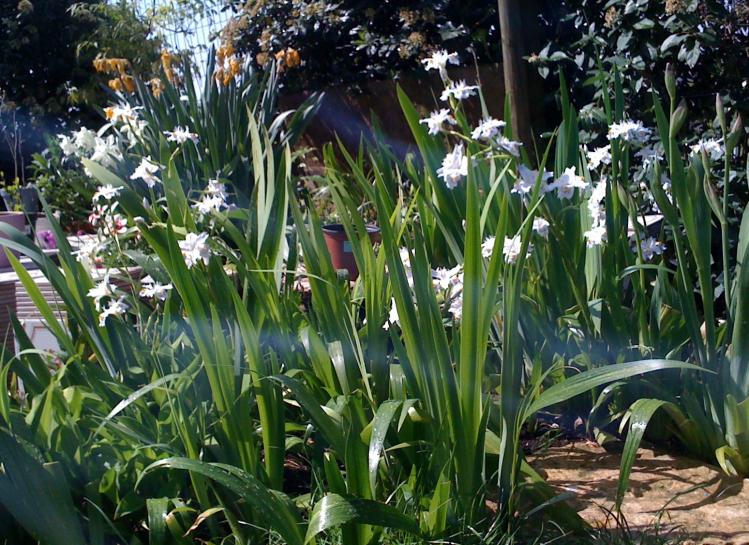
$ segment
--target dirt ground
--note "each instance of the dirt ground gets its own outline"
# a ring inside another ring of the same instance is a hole
[[[716,545],[720,544],[749,545],[749,479],[732,479],[727,477],[716,467],[687,458],[677,457],[641,448],[630,479],[630,487],[621,510],[631,530],[651,532],[656,524],[667,530],[674,529],[674,535],[683,536],[684,544]],[[610,453],[593,443],[571,443],[564,446],[554,447],[542,454],[531,457],[531,463],[557,490],[574,492],[578,497],[570,502],[590,524],[599,526],[606,523],[607,515],[606,510],[613,507],[618,481],[619,455]]]

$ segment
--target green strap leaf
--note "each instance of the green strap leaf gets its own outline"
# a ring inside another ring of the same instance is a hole
[[[622,455],[620,466],[620,470],[619,483],[617,488],[616,503],[616,510],[620,509],[626,492],[628,488],[629,479],[634,462],[636,458],[636,454],[641,442],[642,438],[650,420],[657,410],[670,404],[672,409],[678,411],[677,407],[666,401],[655,399],[639,399],[632,404],[629,411],[629,428]]]
[[[700,371],[706,371],[703,368],[675,360],[655,359],[649,359],[606,366],[583,372],[551,387],[541,394],[526,410],[524,419],[541,410],[608,383],[655,371],[670,369],[678,369]]]
[[[308,543],[318,534],[329,529],[350,523],[357,523],[396,529],[405,531],[416,535],[420,532],[417,521],[405,515],[391,506],[371,500],[366,500],[335,494],[329,494],[315,505],[304,542]]]
[[[383,451],[385,439],[391,422],[401,405],[401,401],[393,401],[392,400],[384,403],[379,407],[372,422],[372,434],[369,446],[369,452],[368,456],[369,460],[369,480],[372,493],[374,497],[375,492],[377,472],[381,455]]]
[[[224,464],[210,463],[186,458],[174,457],[158,461],[147,467],[136,484],[136,489],[142,477],[155,470],[163,468],[184,470],[199,474],[227,488],[239,496],[257,512],[265,528],[276,532],[290,545],[304,545],[303,532],[304,528],[299,515],[285,495],[271,490],[262,484],[258,479],[238,468]]]

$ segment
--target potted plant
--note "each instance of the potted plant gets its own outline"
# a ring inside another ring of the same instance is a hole
[[[358,267],[355,260],[351,241],[350,241],[343,225],[339,223],[331,223],[323,226],[323,233],[325,242],[331,257],[332,264],[336,270],[347,270],[350,281],[355,281],[359,275]],[[373,225],[367,225],[366,228],[371,241],[375,243],[380,241],[380,231],[378,227]]]

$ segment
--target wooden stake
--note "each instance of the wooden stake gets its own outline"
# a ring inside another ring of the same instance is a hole
[[[523,19],[519,0],[498,0],[498,6],[502,47],[505,90],[509,95],[512,124],[513,138],[522,142],[529,156],[533,157],[533,146],[530,122],[529,94],[527,72],[527,61],[522,57],[528,53],[525,51]]]

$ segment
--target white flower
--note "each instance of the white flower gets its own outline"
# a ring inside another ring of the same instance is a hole
[[[105,185],[100,187],[95,193],[93,197],[93,202],[95,202],[102,198],[108,201],[110,201],[115,197],[122,191],[122,187],[116,187],[110,184]]]
[[[228,197],[228,193],[226,191],[226,186],[222,183],[217,178],[209,180],[208,184],[205,190],[205,192],[211,195],[216,196],[220,198],[225,201]]]
[[[600,225],[605,219],[605,210],[602,204],[606,194],[606,180],[602,180],[593,187],[587,206],[594,224],[594,226]]]
[[[420,124],[426,124],[428,127],[428,133],[431,135],[437,135],[442,129],[445,123],[454,125],[456,122],[454,118],[450,114],[450,109],[440,109],[440,110],[431,112],[430,116],[419,121]]]
[[[464,153],[463,143],[455,146],[452,152],[448,153],[443,160],[442,165],[437,171],[438,176],[442,178],[449,189],[455,188],[458,184],[468,173],[468,160]]]
[[[510,140],[503,135],[499,135],[496,140],[496,144],[503,149],[508,153],[515,157],[520,157],[520,148],[522,145],[522,143],[515,141]]]
[[[586,239],[586,246],[590,248],[601,245],[606,241],[606,230],[605,226],[599,225],[600,226],[595,226],[590,230],[585,232],[584,236]]]
[[[101,241],[95,238],[91,238],[84,241],[73,254],[78,262],[85,262],[94,263],[97,261],[99,252],[100,252],[106,248],[107,242],[105,241]]]
[[[73,140],[79,154],[85,154],[87,155],[93,151],[96,144],[96,139],[97,137],[95,132],[86,128],[82,128],[73,133]]]
[[[201,215],[209,215],[214,212],[219,212],[223,208],[229,207],[222,198],[218,196],[205,195],[193,205]]]
[[[107,214],[104,219],[105,219],[106,227],[108,231],[114,234],[124,234],[127,230],[128,219],[120,214]]]
[[[115,316],[124,314],[127,311],[128,307],[124,302],[122,297],[119,300],[111,301],[109,305],[99,314],[99,327],[105,327],[106,319],[110,316]]]
[[[620,137],[623,141],[635,144],[641,144],[647,141],[652,131],[644,126],[641,121],[635,121],[630,120],[619,123],[614,123],[609,127],[608,136],[609,141]]]
[[[217,179],[213,179],[208,182],[205,193],[202,197],[194,206],[201,215],[207,215],[219,211],[224,208],[229,208],[226,200],[228,196],[226,190],[226,186]]]
[[[444,101],[448,101],[450,97],[452,97],[460,101],[475,95],[478,88],[478,86],[471,86],[466,84],[465,80],[462,80],[457,83],[453,82],[443,91],[440,98]]]
[[[438,70],[441,78],[443,81],[447,81],[447,73],[446,68],[448,63],[456,65],[460,64],[457,53],[449,53],[444,50],[439,50],[434,52],[431,57],[422,60],[426,70]]]
[[[503,247],[503,253],[506,263],[511,264],[516,262],[520,254],[522,243],[520,235],[515,235],[513,238],[505,237]],[[529,256],[533,246],[529,243],[526,256]]]
[[[138,117],[137,110],[141,108],[134,108],[125,103],[107,108],[105,109],[108,119],[114,124],[121,122],[135,121]]]
[[[148,124],[145,120],[133,119],[135,120],[130,120],[120,128],[127,137],[131,148],[138,143],[139,139],[142,139],[144,131]]]
[[[496,239],[494,236],[489,236],[491,237],[486,238],[482,244],[481,247],[482,256],[486,258],[491,258],[493,252]]]
[[[68,136],[63,134],[58,134],[59,145],[63,153],[67,157],[76,154],[78,149],[75,143],[75,141]]]
[[[455,297],[451,300],[450,305],[448,309],[452,316],[455,321],[460,321],[462,318],[462,313],[463,299],[462,293]]]
[[[110,167],[115,164],[115,160],[121,159],[121,155],[115,139],[113,135],[110,135],[105,138],[96,137],[94,147],[90,159],[106,167]]]
[[[163,133],[167,136],[167,140],[181,145],[189,140],[193,141],[194,143],[198,141],[198,135],[195,133],[189,132],[189,129],[178,126],[172,131],[166,131]]]
[[[691,147],[691,154],[694,155],[700,154],[703,150],[709,156],[712,161],[719,161],[723,156],[725,150],[720,140],[711,139],[707,140],[701,140],[696,144]]]
[[[649,145],[644,147],[634,155],[642,161],[643,168],[647,169],[653,164],[659,160],[663,158],[661,151],[655,146]]]
[[[524,165],[519,165],[518,170],[519,176],[511,190],[512,193],[517,193],[521,195],[526,195],[532,192],[538,179],[539,171],[530,169]],[[550,190],[547,182],[554,174],[545,170],[541,177],[541,191],[546,192]]]
[[[588,163],[588,168],[594,170],[599,168],[602,164],[609,165],[611,164],[611,155],[610,144],[603,147],[599,147],[592,151],[587,151]]]
[[[102,281],[88,291],[87,295],[93,299],[97,310],[101,310],[101,300],[106,297],[110,297],[114,295],[115,286],[109,283],[109,277],[107,273]]]
[[[665,245],[653,237],[649,237],[641,241],[640,246],[644,260],[648,261],[652,260],[655,255],[661,255],[665,249]]]
[[[139,293],[141,297],[163,301],[166,299],[169,291],[173,289],[173,285],[170,283],[165,285],[153,280],[153,278],[149,276],[142,279],[142,287]]]
[[[149,188],[153,188],[160,181],[156,174],[160,168],[159,165],[153,163],[150,156],[146,157],[143,157],[139,165],[130,177],[131,180],[142,179]]]
[[[566,169],[560,177],[552,184],[554,189],[556,189],[558,197],[563,200],[571,198],[574,194],[575,189],[583,189],[587,188],[588,184],[583,177],[576,174],[576,167],[573,166]]]
[[[461,273],[461,266],[457,266],[450,269],[442,268],[438,268],[433,271],[432,276],[433,284],[435,289],[445,290],[460,283]]]
[[[539,217],[533,219],[533,229],[537,234],[545,239],[548,239],[549,228],[550,224],[546,219]]]
[[[391,308],[389,312],[388,319],[383,325],[383,329],[388,330],[391,324],[399,324],[399,317],[397,309],[396,302],[394,298],[392,298],[391,303]]]
[[[202,261],[206,266],[210,260],[211,252],[207,243],[208,237],[207,233],[196,234],[194,233],[188,233],[185,239],[179,242],[179,246],[188,268],[190,268]]]
[[[475,140],[488,140],[499,135],[499,132],[505,127],[506,123],[503,121],[494,119],[489,117],[483,119],[479,125],[472,131],[471,137]]]

